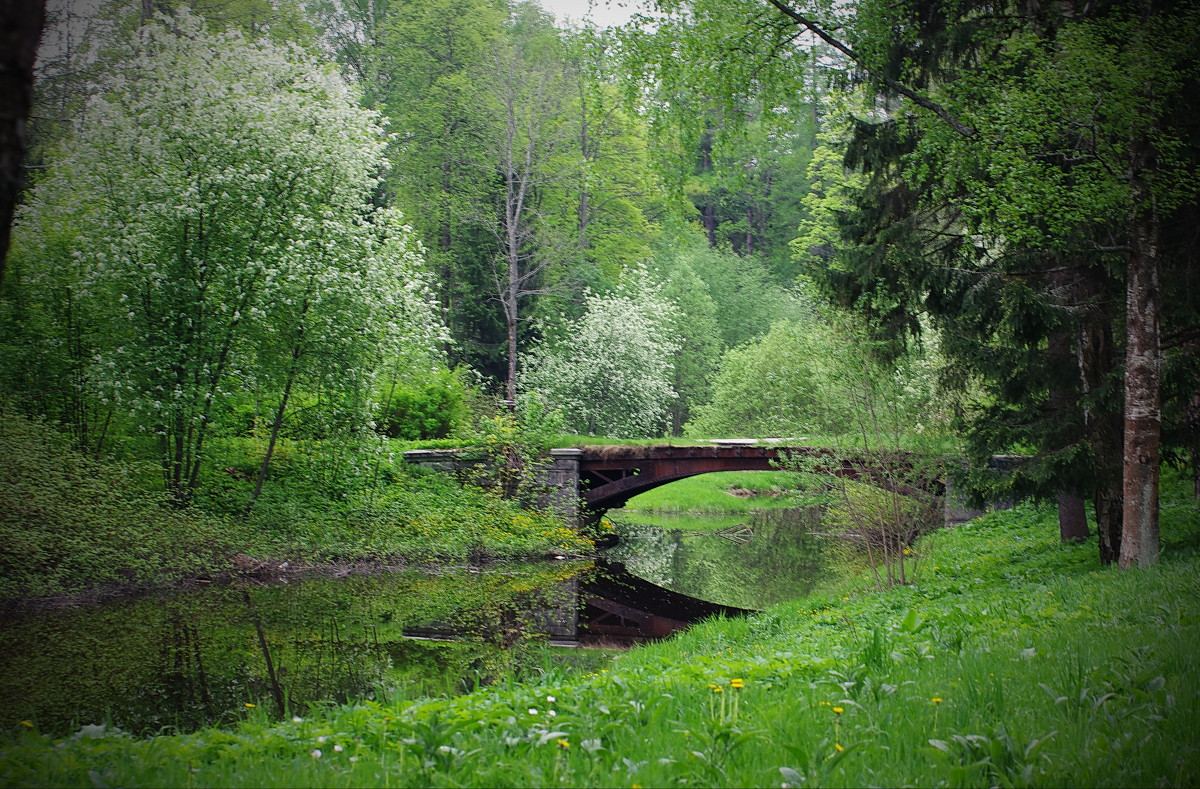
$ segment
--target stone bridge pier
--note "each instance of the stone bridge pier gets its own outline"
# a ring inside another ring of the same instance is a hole
[[[583,450],[574,448],[551,449],[549,463],[539,469],[536,485],[545,489],[545,493],[539,497],[538,504],[551,510],[564,519],[567,523],[579,525],[587,519],[580,507],[580,466]],[[411,450],[404,453],[405,460],[418,466],[458,476],[467,470],[481,465],[483,461],[472,458],[461,450]]]

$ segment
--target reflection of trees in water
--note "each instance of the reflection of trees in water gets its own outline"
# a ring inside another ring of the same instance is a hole
[[[673,589],[677,568],[676,555],[679,549],[682,532],[634,523],[621,522],[620,527],[620,542],[608,552],[608,558],[613,561],[624,563],[633,574],[655,584]]]
[[[802,596],[810,591],[822,570],[827,554],[826,541],[819,533],[821,511],[816,508],[757,511],[744,522],[754,532],[750,541],[740,544],[723,538],[716,532],[697,532],[702,519],[695,516],[678,516],[679,528],[670,529],[633,523],[621,523],[621,543],[609,552],[610,559],[623,562],[631,572],[649,581],[700,599],[745,608],[762,608],[779,601]]]
[[[119,601],[103,606],[45,613],[5,621],[0,628],[0,723],[33,720],[43,732],[66,735],[82,724],[105,722],[138,732],[153,732],[168,726],[189,730],[209,723],[228,724],[245,714],[247,702],[303,715],[308,703],[318,700],[345,701],[370,694],[379,686],[400,685],[428,695],[459,692],[473,662],[483,659],[500,665],[505,644],[521,642],[535,627],[531,622],[575,612],[564,603],[563,583],[572,570],[559,564],[551,568],[518,568],[509,573],[428,575],[411,573],[310,580],[283,586],[214,587],[193,593]],[[405,626],[454,621],[480,637],[458,645],[405,640]]]

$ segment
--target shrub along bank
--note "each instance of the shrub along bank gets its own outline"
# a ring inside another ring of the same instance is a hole
[[[96,461],[79,455],[47,425],[0,410],[0,572],[0,601],[78,594],[88,590],[164,585],[189,577],[241,571],[268,563],[319,564],[372,561],[419,562],[531,558],[553,553],[582,554],[593,546],[549,514],[525,510],[437,474],[426,474],[383,458],[372,459],[371,483],[332,491],[306,474],[301,454],[289,465],[280,463],[280,478],[247,513],[253,481],[226,474],[224,486],[208,485],[198,505],[181,509],[169,503],[163,494],[147,492],[146,480],[155,476],[143,466]]]
[[[865,578],[827,595],[779,605],[754,618],[710,621],[668,641],[629,652],[603,671],[579,678],[550,671],[538,682],[501,684],[455,699],[337,706],[303,719],[272,721],[255,709],[233,730],[206,729],[190,735],[139,739],[95,725],[59,742],[19,725],[0,757],[0,781],[6,786],[819,786],[906,785],[933,786],[1190,786],[1200,782],[1200,748],[1193,731],[1200,714],[1200,671],[1193,648],[1200,636],[1200,516],[1193,501],[1164,507],[1165,562],[1143,573],[1097,568],[1095,545],[1060,545],[1052,512],[1025,506],[923,538],[916,584],[870,593]]]

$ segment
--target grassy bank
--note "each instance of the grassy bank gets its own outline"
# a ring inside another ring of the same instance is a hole
[[[292,566],[360,562],[461,562],[466,560],[517,559],[590,552],[592,545],[549,514],[529,511],[438,474],[424,473],[390,457],[367,458],[371,474],[346,474],[328,480],[328,459],[301,445],[284,452],[262,497],[247,511],[253,484],[254,461],[247,447],[231,442],[221,445],[209,479],[192,507],[180,508],[169,503],[165,495],[153,491],[157,471],[148,464],[104,462],[83,457],[50,427],[0,410],[0,588],[0,601],[81,594],[89,591],[161,586],[189,577],[240,572],[287,560]]]
[[[607,671],[581,677],[549,671],[539,682],[504,684],[451,700],[335,706],[303,719],[273,722],[254,708],[236,728],[142,739],[95,727],[58,742],[19,726],[0,756],[0,781],[6,786],[807,786],[920,785],[993,786],[1190,786],[1200,781],[1200,748],[1193,731],[1200,714],[1200,673],[1194,646],[1200,638],[1200,516],[1193,501],[1164,507],[1165,562],[1151,571],[1126,573],[1096,566],[1096,545],[1060,545],[1053,513],[1029,507],[999,513],[923,540],[918,584],[883,592],[868,592],[865,578],[821,597],[779,605],[752,619],[707,622],[676,638],[622,655]]]
[[[746,513],[756,510],[797,506],[795,492],[803,475],[784,471],[730,471],[704,474],[686,478],[641,494],[630,499],[623,509],[645,512],[678,513]]]

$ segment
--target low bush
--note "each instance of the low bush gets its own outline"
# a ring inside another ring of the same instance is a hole
[[[418,380],[398,382],[386,392],[387,397],[378,420],[380,432],[389,437],[411,440],[448,438],[466,423],[469,414],[466,389],[459,377],[452,371],[439,369]]]

